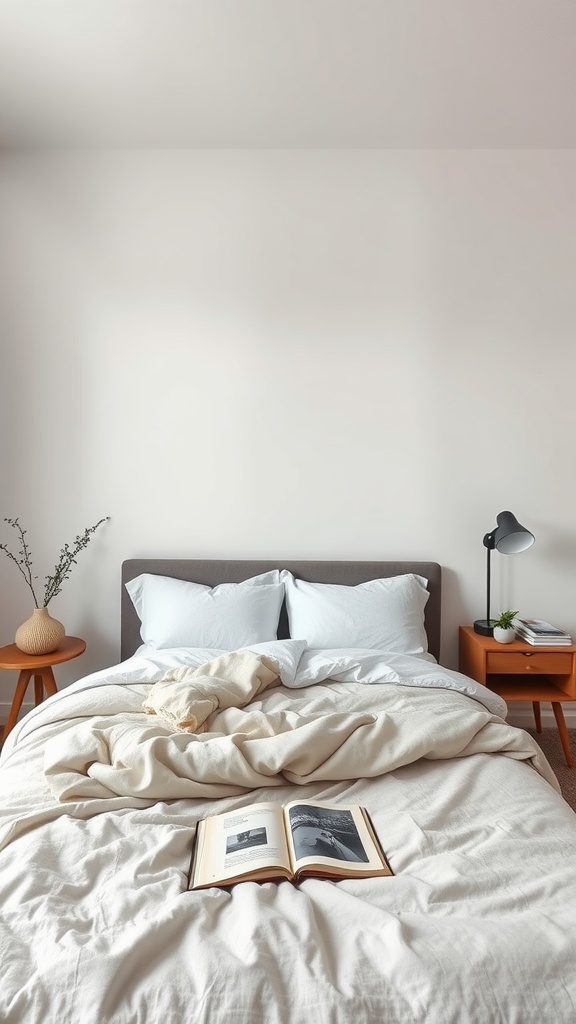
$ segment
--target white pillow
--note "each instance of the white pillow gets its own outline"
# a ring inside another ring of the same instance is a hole
[[[276,640],[279,617],[284,595],[284,587],[279,570],[273,570],[237,584],[225,583],[212,588],[199,584],[168,577],[144,573],[125,584],[141,622],[141,638],[147,646],[157,649],[181,647],[200,647],[231,651],[257,643]]]
[[[310,648],[337,648],[352,647],[406,654],[420,654],[428,652],[427,637],[424,625],[424,609],[429,596],[424,578],[415,574],[373,580],[354,586],[310,583],[294,578],[290,572],[283,570],[281,576],[285,585],[290,637],[306,641]]]

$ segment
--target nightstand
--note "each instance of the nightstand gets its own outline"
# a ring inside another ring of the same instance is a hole
[[[502,697],[506,702],[532,701],[537,732],[541,732],[540,701],[551,702],[567,764],[573,767],[573,757],[561,703],[576,700],[576,645],[536,647],[520,640],[515,640],[508,644],[500,644],[492,638],[476,634],[473,627],[466,626],[459,629],[459,671],[491,689]]]
[[[0,648],[0,669],[20,670],[11,706],[2,735],[2,744],[15,724],[30,680],[34,676],[35,705],[37,706],[44,698],[44,689],[49,697],[57,692],[52,666],[66,662],[81,655],[86,649],[85,641],[77,637],[66,636],[57,650],[48,654],[35,656],[23,653],[14,643]]]

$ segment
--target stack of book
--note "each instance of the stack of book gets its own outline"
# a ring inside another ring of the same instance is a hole
[[[567,632],[554,626],[550,623],[544,620],[538,619],[517,617],[514,622],[518,638],[523,640],[535,646],[540,646],[558,645],[556,646],[569,645],[572,643],[572,638]]]

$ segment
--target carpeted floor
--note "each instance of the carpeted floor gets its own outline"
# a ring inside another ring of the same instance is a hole
[[[545,728],[541,734],[537,734],[535,730],[531,729],[526,730],[534,737],[542,749],[557,777],[561,787],[563,796],[576,812],[576,729],[569,729],[568,731],[574,756],[575,766],[571,768],[566,764],[558,733],[555,728]]]

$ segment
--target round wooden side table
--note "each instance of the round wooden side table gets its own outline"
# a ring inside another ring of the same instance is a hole
[[[57,650],[44,655],[29,655],[22,652],[14,643],[0,648],[0,669],[13,670],[20,670],[11,706],[3,732],[1,742],[4,741],[16,723],[27,688],[32,675],[34,679],[35,706],[39,705],[44,698],[44,689],[49,697],[57,692],[52,666],[69,661],[81,655],[86,649],[86,642],[78,637],[66,636]]]

